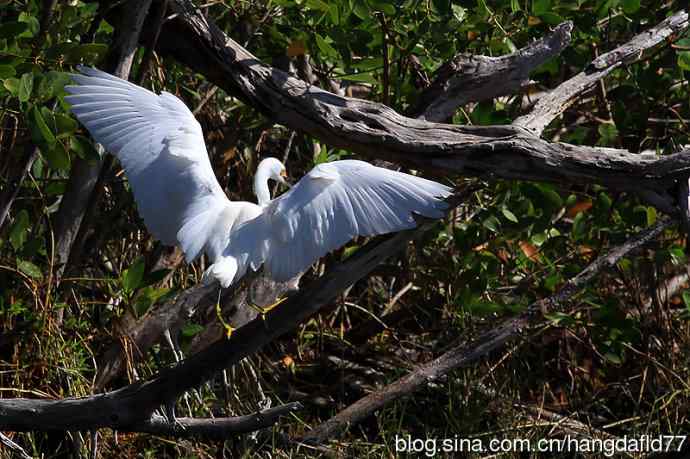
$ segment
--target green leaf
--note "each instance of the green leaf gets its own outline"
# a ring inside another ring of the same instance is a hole
[[[18,36],[29,28],[28,24],[24,22],[7,22],[7,23],[0,25],[0,39],[11,38]]]
[[[378,80],[369,72],[360,73],[340,76],[339,79],[343,80],[358,82],[364,82],[373,84],[377,84]]]
[[[56,128],[58,133],[58,137],[73,133],[77,130],[78,126],[77,122],[71,117],[64,114],[58,113],[53,114],[55,120]]]
[[[20,102],[27,102],[30,98],[33,87],[33,73],[26,73],[21,76],[19,83],[18,92],[17,94]]]
[[[543,316],[557,326],[566,326],[574,324],[576,322],[574,318],[567,314],[560,312],[557,311],[549,313],[544,313]]]
[[[54,135],[48,126],[43,116],[37,106],[32,107],[32,119],[33,123],[31,124],[32,138],[36,143],[47,145],[50,148],[54,147],[57,141]]]
[[[37,18],[25,12],[21,12],[19,16],[19,22],[25,23],[28,29],[18,35],[21,37],[33,37],[37,35],[40,29],[40,24]]]
[[[690,312],[690,292],[689,290],[685,290],[682,294],[682,298],[688,312]]]
[[[549,204],[552,209],[560,209],[563,205],[563,201],[559,194],[555,191],[551,185],[541,184],[534,184],[539,190],[547,203]]]
[[[533,0],[532,5],[532,13],[536,16],[540,16],[546,13],[550,12],[551,6],[551,0]]]
[[[204,327],[198,324],[185,324],[187,325],[183,326],[181,332],[183,337],[187,338],[191,338],[199,333],[204,330]]]
[[[636,13],[640,8],[640,0],[622,0],[622,6],[624,13],[630,15]]]
[[[492,215],[482,221],[482,225],[486,228],[495,233],[499,232],[500,222],[496,216]]]
[[[465,8],[461,6],[456,4],[452,4],[451,7],[452,12],[454,16],[459,22],[463,22],[465,19],[467,15]]]
[[[35,279],[43,279],[43,274],[39,267],[32,263],[28,261],[18,260],[17,265],[18,269],[25,274]]]
[[[69,155],[62,144],[59,143],[51,147],[42,148],[42,152],[50,167],[55,170],[69,170],[71,163]]]
[[[21,249],[27,239],[28,230],[30,222],[28,212],[25,210],[21,210],[18,214],[10,230],[9,237],[10,242],[15,251]]]
[[[158,300],[170,292],[170,289],[164,288],[157,289],[150,286],[140,289],[133,306],[138,318],[146,313]]]
[[[91,161],[95,161],[100,159],[100,155],[91,142],[86,138],[82,136],[78,135],[70,137],[70,149],[76,153],[80,158]]]
[[[358,17],[363,20],[367,20],[371,17],[369,8],[367,4],[364,0],[354,0],[354,2],[351,2],[352,8],[353,13]]]
[[[20,80],[16,78],[8,78],[4,80],[3,85],[12,95],[16,97],[17,96],[19,92]]]
[[[357,252],[357,250],[361,247],[358,245],[351,245],[353,246],[346,247],[343,251],[341,258],[341,262],[347,259],[355,253]]]
[[[394,16],[397,11],[394,5],[387,1],[375,0],[370,0],[370,3],[373,9],[382,12],[386,15],[390,16]]]
[[[578,240],[582,238],[586,235],[587,230],[586,225],[586,217],[584,212],[579,212],[573,221],[572,230],[572,235],[574,240]]]
[[[308,9],[321,11],[324,12],[329,12],[329,5],[323,1],[321,0],[306,0],[305,5]]]
[[[682,51],[677,53],[678,54],[677,63],[680,68],[686,71],[690,71],[690,51]]]
[[[4,64],[0,64],[0,79],[4,79],[8,78],[13,77],[16,75],[16,71],[14,67],[12,65]]]
[[[510,1],[511,9],[512,13],[515,13],[521,11],[521,7],[519,1],[520,0],[512,0]]]
[[[107,53],[108,45],[100,43],[89,43],[85,44],[82,44],[76,47],[69,49],[66,54],[65,57],[68,63],[76,63],[83,60],[89,63],[94,63]]]
[[[600,140],[596,144],[606,146],[610,145],[615,144],[619,134],[617,129],[614,124],[607,123],[599,125],[598,130],[600,136]]]
[[[338,57],[338,53],[335,48],[333,48],[327,40],[320,35],[316,33],[315,38],[318,47],[324,57],[336,58]]]
[[[124,290],[128,293],[134,292],[142,283],[145,267],[144,257],[138,257],[131,266],[122,273],[121,278],[121,282]]]
[[[551,12],[546,12],[539,15],[539,16],[544,22],[545,23],[549,25],[557,25],[564,21],[564,19],[559,15],[555,13]]]
[[[170,269],[158,269],[160,270],[153,271],[146,276],[145,285],[151,285],[159,282],[163,280],[171,271]]]
[[[512,212],[506,207],[502,207],[502,212],[505,218],[510,221],[516,223],[518,223],[518,219],[513,212]]]

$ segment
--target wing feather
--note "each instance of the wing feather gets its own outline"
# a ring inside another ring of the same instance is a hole
[[[208,158],[201,127],[184,103],[172,94],[165,92],[159,95],[124,80],[92,68],[78,67],[81,73],[70,76],[76,84],[65,88],[71,95],[64,99],[71,104],[71,110],[90,132],[93,138],[119,159],[125,171],[144,222],[153,235],[167,245],[179,244],[184,250],[187,260],[193,260],[202,250],[225,245],[227,238],[228,222],[221,221],[218,216],[225,215],[230,204],[216,180]],[[214,249],[212,254],[217,257],[219,250]]]
[[[447,205],[443,199],[451,194],[451,188],[423,178],[376,167],[361,161],[343,160],[317,166],[289,191],[271,202],[258,217],[241,225],[232,234],[225,255],[237,258],[240,266],[238,276],[244,275],[247,266],[257,269],[263,263],[268,274],[277,281],[286,281],[303,271],[325,254],[342,246],[356,236],[370,236],[398,231],[415,227],[414,214],[435,218],[443,217]]]

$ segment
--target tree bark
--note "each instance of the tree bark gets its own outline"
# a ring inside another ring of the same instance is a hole
[[[570,43],[573,26],[572,22],[564,22],[556,27],[552,33],[541,39],[533,42],[513,53],[498,57],[478,56],[461,53],[439,68],[431,85],[421,93],[415,108],[411,112],[426,121],[443,122],[450,118],[459,107],[469,102],[486,100],[519,92],[529,80],[529,74],[538,66],[561,53]]]

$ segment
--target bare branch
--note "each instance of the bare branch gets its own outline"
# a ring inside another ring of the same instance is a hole
[[[637,234],[624,243],[597,259],[565,285],[557,294],[534,303],[518,316],[504,320],[496,327],[485,332],[469,344],[460,344],[440,356],[385,387],[362,398],[308,433],[301,441],[320,443],[333,438],[349,427],[359,422],[388,403],[421,389],[428,383],[453,370],[471,363],[521,336],[524,329],[530,326],[541,313],[555,310],[560,308],[577,293],[579,289],[603,269],[612,267],[624,256],[654,239],[674,222],[670,219],[665,219]]]
[[[460,106],[472,101],[481,101],[518,92],[529,80],[529,73],[535,68],[563,51],[570,44],[573,25],[569,20],[557,26],[551,34],[526,46],[515,52],[504,56],[494,57],[459,54],[438,69],[434,80],[430,86],[420,94],[417,106],[410,112],[419,114],[418,118],[441,123],[451,117]]]
[[[7,436],[0,432],[0,442],[6,447],[13,451],[15,454],[23,459],[32,459],[32,457],[19,445],[13,441]]]
[[[183,0],[175,0],[170,5],[179,15],[164,25],[162,35],[175,36],[175,40],[160,40],[158,50],[174,57],[227,91],[236,95],[284,125],[301,132],[305,132],[335,147],[345,148],[368,157],[394,161],[419,169],[437,169],[477,176],[572,183],[598,183],[622,190],[650,191],[666,197],[674,180],[690,173],[690,157],[687,153],[665,156],[660,158],[633,154],[623,150],[590,147],[546,142],[517,126],[459,126],[432,123],[402,116],[384,105],[366,100],[343,97],[330,93],[262,63],[221,31],[211,22]],[[674,30],[681,31],[688,23],[680,20]],[[686,13],[678,13],[676,20],[687,18]]]
[[[531,112],[518,118],[513,124],[524,127],[539,136],[549,123],[569,107],[576,99],[580,95],[614,70],[624,65],[640,60],[646,51],[668,40],[672,40],[690,25],[687,12],[682,11],[671,16],[654,27],[636,36],[632,40],[617,48],[598,57],[583,71],[540,98]]]
[[[39,151],[38,147],[29,144],[25,150],[25,159],[24,163],[13,180],[10,181],[6,187],[5,193],[3,195],[2,204],[0,204],[0,228],[2,228],[3,224],[9,213],[9,211],[18,195],[21,185],[32,166],[34,162],[38,157]]]
[[[224,440],[233,435],[252,432],[272,426],[281,418],[304,408],[300,402],[292,402],[284,405],[266,409],[253,414],[234,417],[216,418],[176,418],[174,425],[163,417],[155,414],[151,419],[145,422],[131,426],[127,431],[149,433],[171,437],[203,437]]]

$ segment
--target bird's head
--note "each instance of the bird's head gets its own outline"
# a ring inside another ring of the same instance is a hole
[[[270,157],[261,161],[257,169],[257,175],[261,174],[267,178],[288,186],[290,185],[287,181],[287,173],[284,164],[276,158]]]

